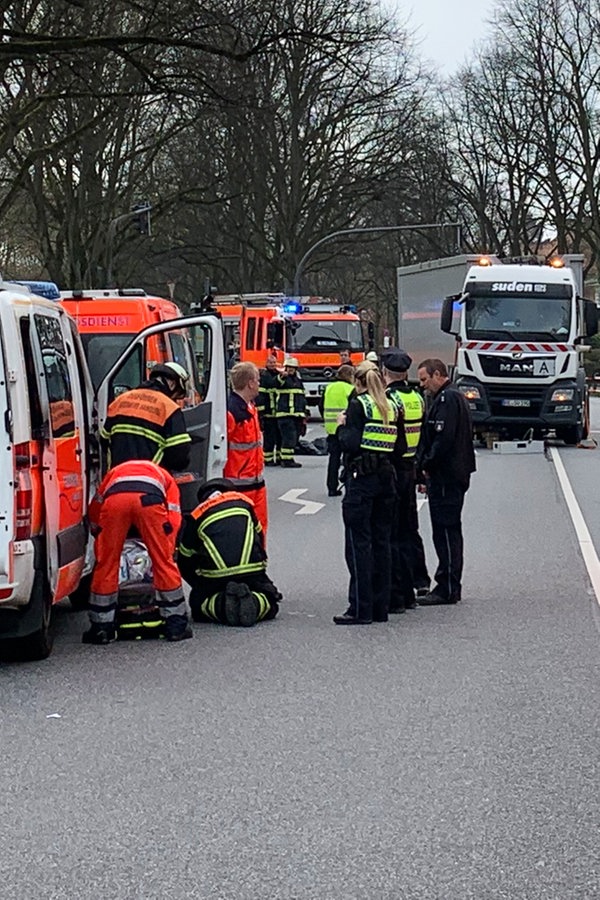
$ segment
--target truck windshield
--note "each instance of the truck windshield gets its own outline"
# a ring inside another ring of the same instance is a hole
[[[465,316],[466,334],[468,338],[482,340],[506,339],[564,341],[568,339],[570,331],[571,307],[570,300],[564,297],[525,297],[521,295],[502,294],[494,297],[471,297],[466,301]]]
[[[299,353],[330,353],[345,349],[360,351],[364,349],[363,337],[360,322],[356,320],[331,320],[311,319],[309,320],[295,320],[287,323],[287,350]]]
[[[85,333],[80,334],[87,360],[94,388],[98,387],[100,383],[121,354],[136,335],[127,333]],[[131,368],[128,377],[130,382],[129,387],[137,387],[140,380],[140,374],[138,370],[135,357],[132,357],[128,363]]]

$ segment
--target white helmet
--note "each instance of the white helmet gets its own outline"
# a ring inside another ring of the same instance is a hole
[[[175,389],[172,394],[173,398],[177,397],[182,398],[186,396],[189,379],[189,375],[183,366],[175,362],[169,361],[169,362],[156,365],[152,369],[149,374],[150,380],[156,380],[166,386],[165,379],[175,382]]]
[[[284,367],[288,367],[299,368],[299,364],[297,358],[293,357],[288,357],[284,359],[283,364]]]

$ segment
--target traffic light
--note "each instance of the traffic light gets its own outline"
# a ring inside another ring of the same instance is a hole
[[[142,235],[151,236],[151,215],[152,205],[147,201],[143,201],[132,206],[132,213],[136,213],[133,218],[133,223],[138,232]]]

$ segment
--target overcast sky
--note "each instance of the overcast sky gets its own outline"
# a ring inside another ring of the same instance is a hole
[[[444,74],[452,74],[472,49],[474,43],[484,37],[489,26],[487,22],[491,17],[494,4],[493,0],[388,0],[388,4],[384,1],[384,6],[389,5],[392,10],[396,10],[401,21],[410,14],[411,31],[418,26],[419,53],[420,57],[435,62]]]

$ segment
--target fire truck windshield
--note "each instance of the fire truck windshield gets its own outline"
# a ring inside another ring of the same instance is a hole
[[[331,320],[312,318],[308,320],[295,320],[287,323],[287,348],[289,352],[300,353],[325,353],[338,352],[343,349],[348,349],[354,351],[364,351],[363,337],[360,322],[355,319],[341,319]]]
[[[466,301],[465,320],[467,338],[476,340],[513,339],[526,340],[567,341],[570,332],[571,312],[571,301],[564,297],[525,297],[521,295],[502,294],[494,297],[471,297]]]

